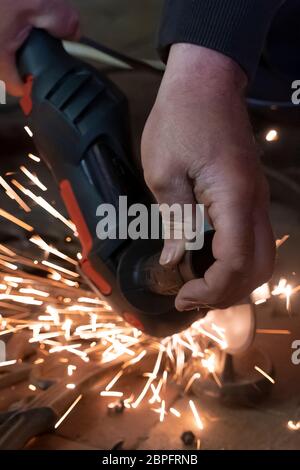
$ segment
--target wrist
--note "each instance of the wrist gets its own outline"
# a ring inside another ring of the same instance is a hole
[[[171,47],[164,79],[165,84],[180,86],[181,88],[186,90],[195,88],[203,90],[204,87],[207,92],[212,91],[212,93],[224,92],[233,89],[239,92],[244,93],[248,81],[245,73],[239,65],[232,59],[216,51],[201,46],[190,44],[183,44],[175,44]]]

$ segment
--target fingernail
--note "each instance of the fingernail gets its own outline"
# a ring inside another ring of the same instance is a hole
[[[159,261],[161,265],[167,265],[171,262],[174,257],[175,251],[171,249],[164,249],[162,253]]]
[[[176,302],[176,309],[179,311],[183,311],[200,310],[206,308],[206,306],[200,303],[198,302],[200,301],[190,301],[188,302]]]
[[[190,311],[195,310],[198,308],[196,305],[188,304],[184,304],[176,307],[178,311],[182,312],[186,311]]]

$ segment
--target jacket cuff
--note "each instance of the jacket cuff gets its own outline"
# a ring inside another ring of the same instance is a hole
[[[215,50],[228,56],[237,62],[246,72],[250,80],[253,78],[264,44],[265,39],[274,15],[279,7],[283,4],[285,0],[165,0],[162,20],[159,37],[159,52],[162,59],[166,63],[171,45],[175,43],[191,43]]]

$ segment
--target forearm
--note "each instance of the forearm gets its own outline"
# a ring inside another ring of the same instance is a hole
[[[219,52],[233,59],[244,69],[250,79],[255,72],[268,30],[275,13],[285,0],[166,0],[163,15],[159,40],[159,47],[162,57],[166,61],[171,45],[177,43],[188,43],[202,46]]]

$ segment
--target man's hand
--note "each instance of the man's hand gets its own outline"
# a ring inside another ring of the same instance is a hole
[[[78,37],[79,33],[79,24],[77,12],[67,3],[63,0],[1,0],[0,5],[0,15],[1,19],[0,26],[0,79],[5,82],[9,93],[16,96],[21,96],[23,93],[23,85],[16,68],[15,54],[28,36],[32,27],[43,28],[53,35],[62,38],[72,39]]]
[[[257,151],[247,113],[244,96],[246,77],[240,67],[230,59],[212,50],[188,44],[172,45],[165,75],[155,104],[144,131],[142,142],[142,160],[146,182],[159,203],[203,203],[206,207],[209,218],[216,232],[213,241],[213,253],[216,260],[202,279],[193,280],[185,284],[177,295],[176,306],[178,310],[189,310],[202,305],[225,308],[247,296],[259,285],[268,280],[272,274],[275,251],[274,239],[268,216],[268,190],[257,156]],[[183,254],[184,243],[174,240],[166,240],[160,263],[171,266],[177,264]]]

